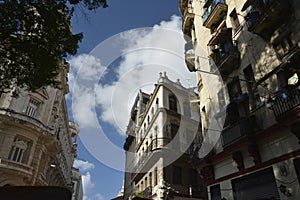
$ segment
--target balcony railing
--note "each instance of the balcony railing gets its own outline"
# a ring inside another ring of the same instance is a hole
[[[185,55],[185,62],[187,67],[190,72],[192,72],[196,71],[195,64],[195,55],[194,51],[188,51],[190,52],[186,52]]]
[[[226,49],[223,48],[223,49],[218,48],[214,49],[212,54],[210,56],[221,73],[223,75],[228,75],[239,66],[240,54],[238,50],[232,43],[228,42],[227,45]]]
[[[232,143],[242,137],[246,135],[251,135],[253,126],[251,118],[247,118],[245,119],[239,119],[237,123],[229,127],[227,127],[223,130],[221,135],[223,146],[226,146]]]
[[[145,188],[146,189],[142,191],[142,193],[144,197],[148,197],[152,195],[152,186],[147,186],[149,187]]]
[[[287,20],[291,15],[292,10],[290,5],[288,1],[282,0],[271,0],[267,2],[269,3],[262,4],[254,3],[257,1],[253,1],[253,6],[250,10],[245,18],[247,20],[247,24],[248,30],[255,33],[259,35],[265,39],[269,39],[278,25]],[[251,5],[250,2],[249,5]]]
[[[154,151],[157,150],[164,148],[169,143],[169,139],[167,138],[156,138],[154,139],[153,139],[146,149],[145,151],[140,157],[134,166],[134,170],[137,173],[139,173],[141,170],[151,157]]]
[[[213,24],[214,25],[218,25],[225,16],[226,16],[228,7],[224,0],[207,0],[204,6],[205,11],[202,17],[203,19],[203,26],[205,26],[207,28],[211,28]]]
[[[15,170],[24,172],[28,174],[32,174],[32,172],[33,168],[30,166],[26,164],[10,160],[6,159],[0,158],[0,168],[3,167]]]
[[[185,45],[185,59],[186,65],[189,71],[192,72],[196,71],[195,66],[195,57],[194,46],[193,41],[189,40],[191,41],[188,41]]]
[[[297,107],[300,106],[300,90],[297,88],[293,88],[291,89],[278,91],[276,96],[273,102],[272,103],[272,108],[276,119],[279,120],[292,110]]]

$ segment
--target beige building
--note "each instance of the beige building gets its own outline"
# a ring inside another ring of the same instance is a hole
[[[199,99],[202,124],[202,130],[204,141],[215,132],[209,128],[215,118],[227,114],[219,131],[220,137],[211,152],[203,158],[200,151],[195,153],[199,156],[194,158],[194,166],[202,175],[207,186],[209,199],[214,200],[223,198],[228,200],[277,199],[300,199],[300,150],[299,146],[300,134],[300,80],[300,1],[294,0],[186,0],[180,0],[180,6],[183,16],[183,31],[187,40],[186,49],[186,62],[189,70],[196,73],[198,80]],[[218,76],[221,83],[216,87],[212,88],[212,83],[207,81],[211,77]]]
[[[193,90],[187,89],[182,86],[179,80],[173,82],[167,77],[166,73],[160,73],[159,79],[152,94],[147,94],[141,91],[137,96],[131,111],[131,117],[126,132],[127,138],[123,148],[126,150],[126,168],[124,188],[124,199],[156,199],[158,200],[167,198],[172,199],[206,199],[206,191],[202,184],[199,174],[188,165],[190,146],[193,143],[200,143],[199,109],[192,110],[190,106],[190,98],[195,96]]]
[[[80,170],[76,168],[72,167],[72,181],[73,187],[72,200],[82,200],[83,198],[83,192],[82,177],[80,173]]]
[[[31,186],[57,186],[72,187],[72,168],[74,159],[76,156],[76,138],[79,130],[77,125],[69,121],[66,104],[65,96],[68,92],[67,75],[69,68],[69,63],[63,62],[58,78],[61,83],[61,89],[57,89],[52,87],[47,87],[40,89],[35,92],[29,92],[19,89],[19,93],[18,97],[14,97],[11,93],[2,93],[0,100],[0,186],[20,186],[24,185]]]

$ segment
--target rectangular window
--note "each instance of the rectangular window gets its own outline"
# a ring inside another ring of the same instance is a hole
[[[192,185],[192,189],[198,189],[198,179],[197,181],[198,174],[196,170],[192,169],[190,169],[189,172],[189,178],[190,182],[189,180],[191,187]]]
[[[217,185],[211,186],[210,189],[211,200],[221,200],[221,193],[220,186],[219,184]]]
[[[169,109],[173,111],[177,112],[177,104],[176,97],[174,95],[170,95],[172,96],[169,96]]]
[[[173,171],[172,175],[173,179],[173,184],[180,185],[182,185],[182,171],[181,167],[175,166],[173,166]]]
[[[236,11],[236,9],[235,9],[231,12],[230,17],[231,21],[234,32],[234,33],[238,32],[241,28],[240,24]]]
[[[25,113],[29,116],[32,117],[36,117],[37,112],[39,104],[40,103],[32,99],[29,100]]]
[[[158,182],[158,175],[157,168],[155,168],[154,173],[154,186],[156,186]]]
[[[300,183],[300,158],[297,158],[293,160],[296,173],[298,178],[298,182]]]
[[[262,100],[261,102],[260,96],[258,90],[256,86],[256,83],[254,73],[251,65],[249,65],[242,71],[244,71],[245,79],[249,96],[249,101],[251,110],[252,110],[261,105],[262,105]]]
[[[236,98],[242,93],[240,83],[238,77],[235,77],[228,85],[227,83],[228,93],[231,101]]]
[[[149,186],[152,187],[152,173],[150,171],[149,178]]]
[[[171,134],[172,144],[172,148],[176,150],[179,148],[180,144],[180,139],[179,130],[179,126],[175,124],[171,124]],[[178,134],[178,135],[176,138],[175,136]]]
[[[15,138],[15,140],[11,148],[8,159],[14,161],[24,163],[26,164],[28,160],[30,152],[31,146],[31,142],[29,142],[19,138]]]

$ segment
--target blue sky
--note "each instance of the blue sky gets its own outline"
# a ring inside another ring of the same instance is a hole
[[[84,185],[84,200],[91,200],[110,199],[117,196],[123,184],[124,172],[114,169],[114,167],[109,167],[90,151],[86,149],[87,144],[81,141],[88,141],[82,138],[89,134],[90,130],[85,128],[91,121],[88,114],[85,114],[85,110],[88,110],[87,105],[92,105],[96,106],[95,111],[97,118],[102,130],[110,141],[119,148],[122,148],[125,138],[124,133],[124,119],[118,122],[118,115],[129,108],[114,106],[112,98],[118,99],[123,98],[122,92],[110,93],[112,86],[118,78],[118,73],[114,73],[114,67],[122,70],[122,65],[126,66],[130,65],[135,66],[133,60],[136,55],[127,56],[123,61],[119,60],[112,64],[108,71],[101,68],[101,60],[89,55],[97,45],[111,37],[122,32],[137,28],[158,26],[173,29],[180,31],[181,27],[181,16],[179,10],[178,0],[154,0],[150,1],[136,0],[115,0],[113,1],[108,1],[109,7],[105,9],[101,9],[83,14],[78,6],[72,21],[73,30],[75,33],[80,32],[84,32],[84,37],[76,56],[68,58],[71,65],[71,73],[69,78],[71,93],[67,98],[70,119],[76,114],[75,121],[79,124],[81,129],[80,136],[78,140],[78,160],[74,163],[81,169]],[[95,74],[99,73],[103,75],[102,84],[98,89],[96,95],[96,99],[90,98],[89,94],[77,98],[79,103],[74,106],[74,96],[72,93],[72,84],[77,77],[82,73],[91,78]],[[112,159],[116,159],[123,164],[124,160],[116,158],[114,154],[101,146],[100,139],[99,146],[95,148],[100,153],[104,154]],[[135,87],[125,99],[129,107],[130,101],[135,95],[140,85],[138,82]],[[127,32],[124,37],[129,36],[133,41],[137,40],[142,41],[146,36],[143,37],[135,32],[131,34]],[[151,71],[154,77],[158,77],[160,71],[159,66],[152,66]],[[80,67],[85,67],[85,65],[91,66],[86,68],[82,72],[78,73]],[[182,66],[182,70],[186,70],[184,66],[184,61],[177,62]],[[146,84],[152,87],[156,79]],[[183,48],[183,43],[178,42],[179,46]],[[94,104],[94,101],[99,102],[99,104]],[[120,126],[113,126],[116,124],[120,124]],[[144,62],[139,59],[139,63]],[[115,87],[113,91],[118,91]],[[114,111],[115,115],[111,114]]]

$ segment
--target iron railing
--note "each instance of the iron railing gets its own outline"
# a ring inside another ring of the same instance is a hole
[[[275,117],[277,120],[281,118],[287,113],[296,107],[300,105],[300,91],[297,87],[287,90],[282,90],[278,91],[276,96],[273,102],[272,103],[272,107]]]

